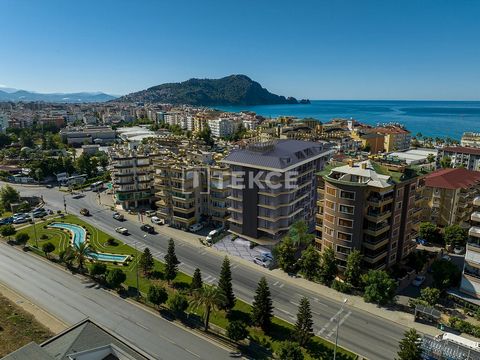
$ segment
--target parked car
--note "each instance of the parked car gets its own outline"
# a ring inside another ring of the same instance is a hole
[[[156,216],[152,216],[151,218],[151,222],[158,225],[163,225],[164,223],[164,219],[162,219]]]
[[[243,356],[242,353],[237,351],[237,352],[234,351],[229,353],[229,357],[234,358],[241,358]]]
[[[7,218],[0,219],[0,225],[12,224],[14,219],[12,218],[14,217],[5,217]]]
[[[127,235],[128,233],[128,229],[127,229],[124,227],[116,227],[115,230],[116,232],[121,234],[123,235]]]
[[[47,215],[47,212],[43,209],[36,211],[33,212],[33,217],[36,218],[41,218]]]
[[[25,223],[29,221],[29,218],[27,217],[16,217],[18,218],[14,218],[13,223],[14,224],[20,224]]]
[[[412,285],[418,287],[420,287],[422,285],[426,278],[427,277],[423,276],[418,275],[418,277],[417,275],[413,281],[412,280]]]
[[[53,188],[53,185],[52,184],[48,184],[47,183],[46,188],[50,188],[48,189]]]
[[[199,223],[197,223],[192,225],[187,229],[191,232],[196,232],[200,231],[203,227],[203,225]]]
[[[141,230],[151,234],[153,234],[155,231],[153,227],[153,226],[147,224],[143,224],[140,228]]]
[[[156,211],[154,210],[149,210],[145,211],[145,215],[148,217],[151,217],[156,215]]]
[[[89,210],[85,208],[83,208],[80,210],[80,214],[85,216],[89,216],[90,214]]]
[[[117,212],[116,212],[113,214],[113,218],[119,221],[123,221],[124,220],[124,216],[121,214]]]
[[[465,247],[461,246],[456,246],[454,249],[454,253],[458,255],[463,254],[465,251]]]
[[[253,260],[254,263],[263,266],[265,268],[269,268],[271,264],[271,260],[264,258],[263,258],[259,256],[255,256]]]

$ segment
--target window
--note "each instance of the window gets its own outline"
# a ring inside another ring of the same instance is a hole
[[[391,261],[395,261],[396,257],[396,254],[392,254],[390,258]]]
[[[340,240],[347,241],[351,241],[352,237],[352,234],[345,233],[338,231],[337,234],[337,238]]]
[[[325,214],[324,216],[324,220],[325,220],[333,224],[334,222],[335,217],[329,214]]]
[[[354,212],[354,206],[344,205],[340,205],[339,210],[340,212],[348,214],[353,214]]]
[[[325,200],[325,206],[330,209],[335,210],[335,203],[331,201],[327,200]]]
[[[392,243],[391,249],[393,250],[397,248],[397,242],[393,242],[395,243]]]
[[[336,190],[335,188],[327,187],[326,188],[326,193],[333,196],[336,196]]]
[[[343,219],[344,218],[339,218],[338,221],[338,225],[340,226],[352,228],[353,226],[353,220]]]
[[[401,202],[397,202],[396,205],[396,209],[399,210],[402,208],[402,202],[400,201]]]
[[[354,200],[355,198],[355,193],[350,191],[343,191],[343,189],[340,193],[340,197],[344,199]]]
[[[398,236],[399,232],[399,229],[397,228],[393,230],[392,235],[392,236],[396,237],[394,236]]]
[[[398,189],[397,192],[396,196],[399,197],[400,197],[401,193],[401,189]]]
[[[334,234],[334,230],[325,226],[324,229],[325,227],[324,233],[330,236],[333,236]]]
[[[348,255],[349,253],[350,255],[351,249],[351,248],[339,245],[337,245],[336,248],[336,252]]]

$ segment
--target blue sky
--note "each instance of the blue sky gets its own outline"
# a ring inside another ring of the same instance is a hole
[[[480,1],[404,0],[400,1],[336,0],[329,1],[205,0],[138,1],[88,0],[0,0],[0,84],[10,87],[46,92],[99,91],[122,94],[166,82],[182,81],[192,77],[213,78],[233,74],[246,74],[273,92],[289,96],[314,99],[427,99],[480,100],[480,49],[478,37],[480,33]]]

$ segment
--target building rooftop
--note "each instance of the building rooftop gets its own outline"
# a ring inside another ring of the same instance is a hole
[[[465,147],[459,146],[455,146],[457,147],[444,147],[443,150],[447,152],[456,152],[474,155],[480,155],[480,148]]]
[[[279,140],[275,142],[273,141],[255,143],[244,149],[233,150],[222,162],[228,164],[238,165],[255,168],[259,168],[268,170],[285,171],[298,165],[306,161],[315,159],[330,153],[331,151],[325,142],[314,142],[295,140]]]
[[[387,188],[393,186],[391,176],[378,173],[370,160],[355,163],[351,162],[350,164],[333,168],[327,176],[330,179],[346,182],[355,183],[380,188]]]
[[[447,168],[438,170],[426,176],[425,181],[425,186],[446,189],[464,189],[468,188],[477,183],[480,182],[480,172],[472,171],[468,170],[464,168]]]

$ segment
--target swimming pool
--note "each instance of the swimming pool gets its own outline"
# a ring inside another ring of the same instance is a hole
[[[72,235],[72,243],[77,247],[85,241],[86,237],[86,230],[78,225],[67,223],[50,223],[49,227],[69,230]],[[87,255],[88,258],[100,261],[111,262],[115,262],[122,263],[128,259],[130,255],[124,255],[105,253],[90,251]]]

